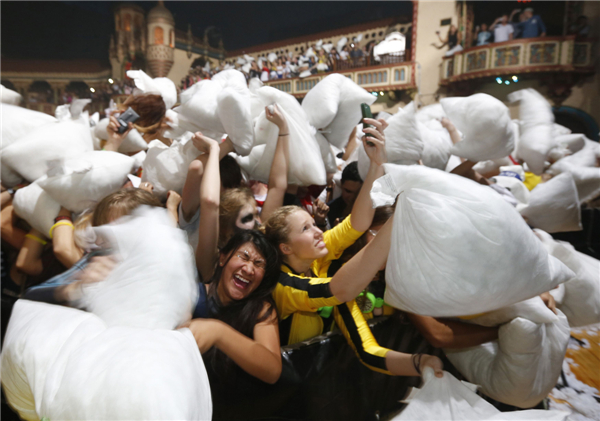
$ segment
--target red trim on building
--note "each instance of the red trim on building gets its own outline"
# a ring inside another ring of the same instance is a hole
[[[55,73],[100,73],[111,69],[110,65],[101,60],[87,59],[61,60],[15,59],[2,58],[2,72]]]

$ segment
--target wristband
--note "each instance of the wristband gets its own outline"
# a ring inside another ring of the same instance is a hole
[[[49,232],[49,236],[52,240],[53,236],[53,232],[54,230],[57,226],[66,225],[70,226],[73,230],[74,228],[73,223],[69,221],[64,220],[56,222],[50,229]]]
[[[416,354],[413,354],[411,358],[411,360],[416,371],[417,371],[418,375],[420,375],[422,374],[420,368],[421,360],[424,354],[420,353]]]
[[[288,133],[286,134],[280,134],[277,136],[281,137],[283,136],[287,136],[290,134]]]
[[[57,216],[54,221],[55,223],[62,220],[67,220],[71,222],[72,222],[72,218],[69,216]]]
[[[25,235],[25,237],[33,240],[43,245],[46,245],[47,243],[48,242],[32,234],[29,233]]]

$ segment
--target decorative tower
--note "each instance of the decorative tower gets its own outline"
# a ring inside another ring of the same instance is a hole
[[[163,1],[159,1],[157,6],[150,10],[147,16],[147,43],[146,54],[148,69],[153,77],[166,77],[174,62],[175,36],[174,19],[172,15],[164,5]]]
[[[123,79],[125,75],[125,71],[132,67],[132,63],[143,63],[143,58],[146,47],[146,27],[144,15],[144,10],[139,6],[132,4],[123,4],[116,7],[114,12],[115,24],[115,32],[111,37],[109,56],[113,70],[112,78],[119,79]]]

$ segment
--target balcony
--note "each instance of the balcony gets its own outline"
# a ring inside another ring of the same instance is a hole
[[[366,90],[371,92],[376,91],[405,90],[416,89],[414,77],[414,61],[404,61],[404,55],[400,56],[394,56],[382,57],[381,64],[372,65],[368,57],[358,59],[338,60],[333,65],[334,70],[326,73],[319,73],[303,78],[274,79],[264,83],[265,85],[273,87],[299,98],[304,97],[312,87],[327,76],[333,73],[339,73],[347,77]]]
[[[532,73],[539,77],[541,73],[550,74],[561,74],[570,73],[577,76],[584,76],[594,73],[593,40],[576,40],[574,35],[566,36],[519,39],[470,48],[457,53],[450,57],[444,57],[441,68],[440,85],[452,88],[468,81],[510,74],[519,74],[521,78]]]

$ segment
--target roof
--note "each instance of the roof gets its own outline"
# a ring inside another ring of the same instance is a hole
[[[292,38],[271,42],[231,51],[227,52],[227,57],[235,57],[244,54],[248,54],[260,51],[272,49],[292,44],[307,42],[315,40],[347,34],[348,33],[364,31],[375,27],[388,26],[398,22],[398,16],[384,19],[355,25],[328,31],[321,32],[299,37]]]
[[[21,59],[17,59],[1,58],[1,66],[2,72],[17,72],[40,73],[59,73],[63,74],[74,73],[94,74],[103,72],[111,69],[110,65],[101,60],[89,59],[55,60]]]

